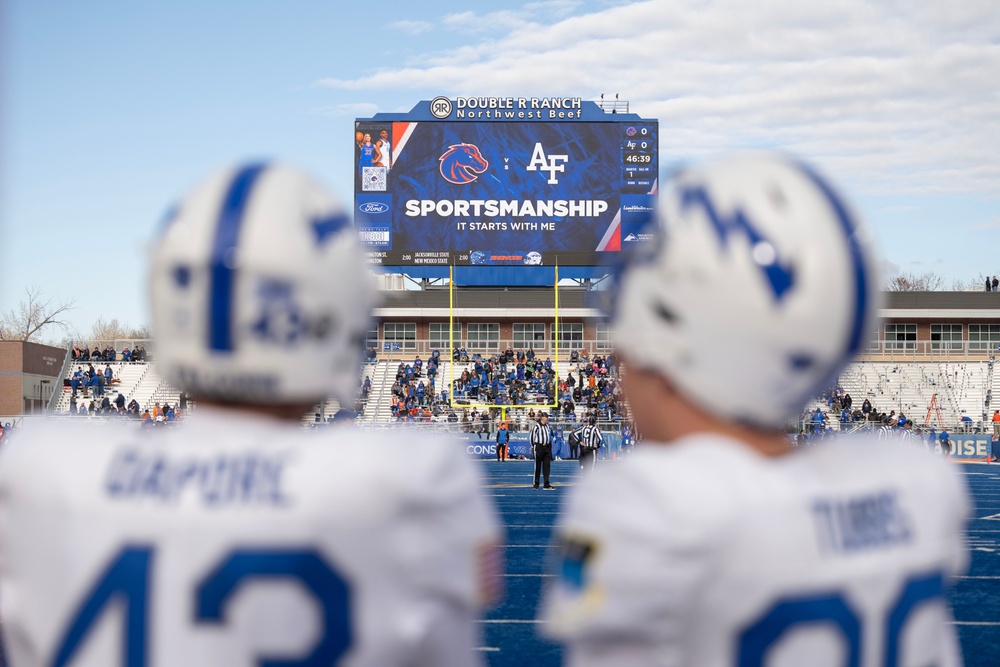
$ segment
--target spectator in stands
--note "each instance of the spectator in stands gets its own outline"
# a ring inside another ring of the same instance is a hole
[[[850,429],[853,418],[852,414],[848,407],[846,406],[842,408],[840,416],[840,431],[846,431]]]
[[[811,417],[811,426],[814,433],[818,431],[820,432],[824,431],[827,419],[826,415],[817,406]]]
[[[993,436],[1000,439],[1000,410],[995,410],[992,417],[993,429]]]
[[[991,280],[989,276],[986,276],[985,281],[985,291],[987,292],[991,292]]]
[[[69,414],[73,415],[77,414],[78,407],[76,394],[75,392],[71,394],[69,405]]]
[[[1000,291],[1000,281],[996,275],[994,275],[992,279],[992,292],[996,292]]]

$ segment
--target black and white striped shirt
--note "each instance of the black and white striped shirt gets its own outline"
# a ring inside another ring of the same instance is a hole
[[[539,445],[544,446],[550,445],[551,441],[550,429],[548,425],[543,425],[539,422],[536,421],[532,426],[529,435],[530,445],[535,446]]]
[[[586,425],[580,433],[581,445],[586,448],[595,450],[598,449],[603,442],[603,436],[599,428],[593,425]]]

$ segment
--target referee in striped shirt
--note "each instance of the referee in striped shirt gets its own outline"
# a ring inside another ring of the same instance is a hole
[[[588,425],[583,428],[580,433],[581,446],[580,465],[582,471],[588,466],[593,470],[596,466],[597,452],[603,441],[603,436],[600,430],[596,425],[596,418],[591,416],[588,421]]]
[[[547,412],[541,412],[536,422],[532,425],[529,435],[529,441],[533,449],[535,465],[534,470],[534,490],[539,488],[540,475],[544,477],[544,489],[549,490],[555,488],[550,485],[550,470],[552,459],[552,441],[550,429],[548,425],[548,416]]]

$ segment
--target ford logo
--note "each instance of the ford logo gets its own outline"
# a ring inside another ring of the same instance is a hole
[[[358,210],[363,213],[383,213],[389,211],[389,205],[379,202],[366,202],[358,206]]]

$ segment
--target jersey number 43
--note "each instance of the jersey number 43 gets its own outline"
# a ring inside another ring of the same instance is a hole
[[[346,583],[320,555],[313,550],[237,549],[231,552],[201,578],[193,593],[194,624],[224,624],[227,602],[241,586],[255,579],[286,579],[301,585],[314,596],[322,609],[322,636],[306,655],[294,658],[282,658],[278,656],[258,656],[260,667],[313,667],[334,665],[350,646],[352,629],[349,613],[350,590]],[[125,546],[113,559],[84,599],[60,639],[52,667],[68,665],[109,602],[119,598],[124,600],[123,667],[148,667],[148,628],[151,614],[149,588],[156,549],[146,545]]]

